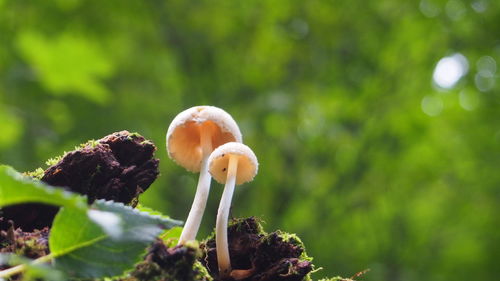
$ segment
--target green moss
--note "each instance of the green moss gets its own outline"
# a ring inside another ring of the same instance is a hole
[[[56,164],[65,156],[67,152],[64,152],[62,155],[58,156],[57,156],[53,158],[48,159],[45,163],[47,166],[51,166]]]
[[[193,240],[193,243],[188,243],[183,246],[189,249],[188,254],[184,258],[177,261],[175,265],[164,271],[169,277],[164,280],[174,280],[197,281],[206,281],[213,280],[206,269],[198,260],[201,256],[201,252],[197,242]]]
[[[212,281],[213,279],[210,275],[206,267],[203,266],[201,262],[197,260],[194,264],[193,267],[194,273],[195,271],[194,280],[201,280]]]
[[[229,223],[229,227],[236,225],[237,229],[237,231],[243,231],[243,228],[248,228],[248,227],[252,228],[255,232],[257,234],[267,235],[262,225],[262,221],[261,219],[256,217],[252,217],[253,219],[254,225],[248,225],[246,224],[247,218],[235,218],[230,220]]]
[[[90,140],[77,146],[75,146],[75,150],[80,150],[84,148],[95,148],[98,144],[99,146],[99,142],[95,140]],[[64,151],[61,155],[56,156],[45,161],[46,166],[52,166],[56,164],[65,157],[68,152]],[[25,172],[26,175],[34,178],[39,179],[43,176],[43,171],[45,171],[41,168],[37,168],[35,171],[29,172]]]
[[[175,264],[169,268],[164,271],[172,277],[165,280],[183,280],[190,281],[207,280],[212,280],[212,279],[206,270],[201,264],[198,260],[202,254],[197,241],[190,241],[183,246],[188,249],[184,257],[175,262]]]
[[[23,174],[30,177],[34,179],[40,180],[44,175],[44,169],[40,167],[33,171],[25,172]],[[63,154],[57,156],[49,159],[45,161],[45,164],[50,167],[51,166],[55,165],[60,161],[64,158],[63,157],[69,152],[64,151]],[[79,145],[75,147],[75,150],[79,150],[84,148],[87,147],[93,148],[99,144],[99,142],[94,140],[90,140],[86,142]],[[100,171],[98,170],[95,172],[97,173]]]
[[[94,140],[90,140],[86,142],[79,145],[75,146],[75,150],[80,150],[84,148],[95,148],[98,144],[99,146],[99,142]],[[62,154],[55,157],[49,159],[45,161],[45,164],[48,166],[52,166],[58,163],[58,162],[65,157],[68,152],[64,151]],[[35,172],[30,172],[33,173]]]
[[[127,137],[128,140],[141,139],[141,138],[145,139],[142,135],[136,132],[132,132],[134,133],[129,133],[129,135]],[[153,144],[152,142],[148,140],[145,140],[140,143],[141,144]]]
[[[44,170],[41,168],[37,168],[36,170],[29,172],[22,173],[25,175],[34,179],[40,180],[43,176],[44,174]]]
[[[162,280],[163,276],[163,272],[158,264],[151,262],[149,262],[143,261],[136,266],[136,268],[129,276],[122,279],[119,279],[119,281],[133,281],[152,280],[150,281]]]
[[[23,246],[21,247],[16,248],[15,254],[19,255],[20,256],[29,256],[29,254],[34,253],[41,252],[45,252],[47,247],[39,245],[35,239],[30,239],[24,240],[20,237],[20,241],[16,241],[16,244],[19,244]]]
[[[308,256],[306,252],[306,249],[304,244],[301,240],[297,235],[293,233],[289,233],[278,230],[277,232],[280,238],[281,237],[282,238],[284,242],[290,243],[303,249],[303,251],[299,258],[302,260],[312,261],[314,259],[313,258]]]
[[[284,242],[287,242],[300,247],[304,248],[304,245],[300,238],[295,234],[293,233],[289,233],[278,230],[277,232],[279,236],[283,239]]]
[[[153,145],[153,142],[149,141],[150,140],[147,140],[143,141],[139,144],[144,145]]]
[[[92,140],[94,139],[90,140],[77,146],[75,146],[75,150],[79,150],[85,148],[94,148],[101,143],[98,142],[100,141]]]
[[[154,281],[158,280],[199,281],[213,281],[206,268],[198,261],[201,256],[201,252],[196,241],[177,249],[181,255],[175,254],[176,258],[175,260],[169,258],[163,261],[166,263],[162,266],[149,259],[138,264],[133,272],[123,279],[119,279],[119,281]]]

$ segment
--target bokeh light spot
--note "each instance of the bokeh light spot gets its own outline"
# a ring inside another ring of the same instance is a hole
[[[281,91],[277,91],[271,93],[268,98],[267,103],[270,109],[280,111],[284,111],[289,109],[292,103],[291,96],[286,93]]]
[[[462,19],[466,12],[466,10],[465,6],[461,1],[455,0],[452,0],[448,1],[445,7],[446,13],[449,18],[456,21]]]
[[[483,13],[487,10],[488,4],[489,3],[485,0],[476,0],[478,1],[473,1],[471,4],[472,9],[478,13]]]
[[[324,117],[318,105],[314,104],[310,104],[305,107],[303,112],[301,112],[300,122],[297,129],[298,136],[302,138],[302,139],[306,139],[316,137],[320,135],[323,131],[325,126],[325,122]]]
[[[440,12],[440,7],[433,2],[428,0],[421,0],[419,6],[420,10],[424,16],[431,18],[439,15],[441,11]]]
[[[459,102],[460,106],[466,110],[471,111],[477,108],[477,107],[479,103],[479,98],[476,91],[468,91],[464,90],[459,93]]]
[[[444,105],[443,106],[443,102],[440,97],[434,96],[425,96],[422,100],[421,105],[422,111],[426,114],[430,116],[437,116],[442,112]]]
[[[497,67],[495,59],[494,59],[490,56],[484,56],[479,59],[478,60],[476,64],[478,72],[489,73],[490,75],[494,75],[496,73]]]
[[[442,58],[437,64],[434,71],[433,75],[433,79],[436,85],[441,88],[448,89],[452,88],[468,71],[468,61],[461,53],[456,53],[452,55]]]
[[[480,71],[475,75],[475,79],[474,79],[477,89],[483,92],[489,91],[494,87],[495,83],[495,78],[493,74],[487,71]]]

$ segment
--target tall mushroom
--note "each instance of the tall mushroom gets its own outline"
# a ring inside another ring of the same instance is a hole
[[[228,277],[231,271],[231,265],[229,253],[227,231],[229,212],[235,184],[239,185],[252,180],[257,173],[258,169],[258,162],[256,156],[250,148],[242,143],[231,142],[220,146],[212,152],[208,160],[209,166],[209,171],[213,178],[220,183],[225,183],[224,189],[219,206],[216,223],[216,248],[219,271],[219,275],[222,279]]]
[[[214,149],[223,144],[229,142],[242,142],[242,137],[238,126],[234,120],[228,113],[221,109],[213,106],[196,106],[179,113],[173,120],[168,129],[166,137],[168,154],[175,162],[189,171],[194,172],[200,172],[197,188],[194,200],[183,230],[179,240],[179,244],[183,244],[187,241],[196,239],[196,235],[198,231],[206,205],[210,188],[211,177],[208,171],[207,161],[209,156]]]

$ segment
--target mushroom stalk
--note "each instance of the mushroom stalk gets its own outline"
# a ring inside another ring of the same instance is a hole
[[[222,278],[228,277],[231,270],[231,266],[228,245],[227,228],[230,208],[235,186],[238,164],[238,156],[234,155],[229,155],[229,161],[228,166],[227,179],[218,210],[216,225],[216,248],[219,271],[219,276]]]
[[[195,240],[197,235],[206,206],[210,190],[211,176],[208,171],[208,158],[212,150],[212,141],[210,132],[202,127],[200,134],[200,139],[202,154],[202,158],[200,170],[200,174],[195,196],[187,219],[177,245],[181,245],[190,240]]]

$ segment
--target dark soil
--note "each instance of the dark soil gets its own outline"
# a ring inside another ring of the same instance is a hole
[[[145,191],[157,177],[159,173],[158,166],[159,160],[154,158],[155,145],[138,134],[132,134],[127,131],[122,131],[114,133],[96,141],[92,141],[80,148],[65,154],[61,160],[44,171],[41,181],[54,186],[58,186],[87,196],[90,204],[97,199],[104,199],[127,204],[136,204],[138,195]],[[6,221],[12,220],[16,227],[21,227],[25,232],[50,226],[58,208],[53,206],[32,203],[16,205],[6,207],[1,210],[3,219],[0,223],[0,229],[6,230],[9,226]]]
[[[268,234],[264,233],[260,225],[254,217],[245,219],[237,220],[228,228],[228,240],[232,269],[231,276],[228,280],[263,281],[283,280],[292,281],[298,281],[303,280],[306,275],[313,270],[313,266],[309,259],[305,256],[303,244],[297,237],[285,233],[275,232]],[[213,237],[201,245],[204,255],[202,262],[208,269],[211,275],[218,277],[218,271],[217,258],[215,244],[215,238]]]
[[[214,237],[210,238],[199,246],[200,248],[189,246],[177,246],[169,248],[160,240],[156,241],[150,248],[144,262],[139,264],[130,276],[119,281],[173,280],[190,281],[206,281],[212,279],[220,281],[232,281],[236,280],[253,281],[303,281],[313,269],[313,265],[304,253],[303,245],[296,236],[278,232],[267,234],[263,232],[262,228],[256,219],[252,217],[234,221],[228,229],[231,261],[233,269],[230,278],[223,280],[218,277],[218,269]]]
[[[198,261],[201,255],[201,252],[199,248],[190,246],[176,246],[169,249],[162,241],[158,240],[150,247],[144,262],[140,263],[128,278],[119,281],[135,281],[158,280],[197,281],[208,281],[211,279]]]
[[[40,230],[36,230],[32,232],[24,232],[19,228],[14,228],[13,222],[8,223],[12,226],[5,230],[0,231],[0,253],[14,253],[18,255],[34,259],[47,255],[49,253],[48,246],[48,240],[49,230],[47,227]]]
[[[11,226],[6,230],[0,230],[0,253],[2,254],[13,253],[17,255],[35,259],[49,254],[48,241],[49,230],[47,227],[40,230],[36,230],[32,232],[24,232],[19,228],[15,229],[11,220],[8,224]],[[23,280],[22,275],[18,275],[11,277],[11,281]],[[9,266],[0,264],[0,271],[9,268]]]

